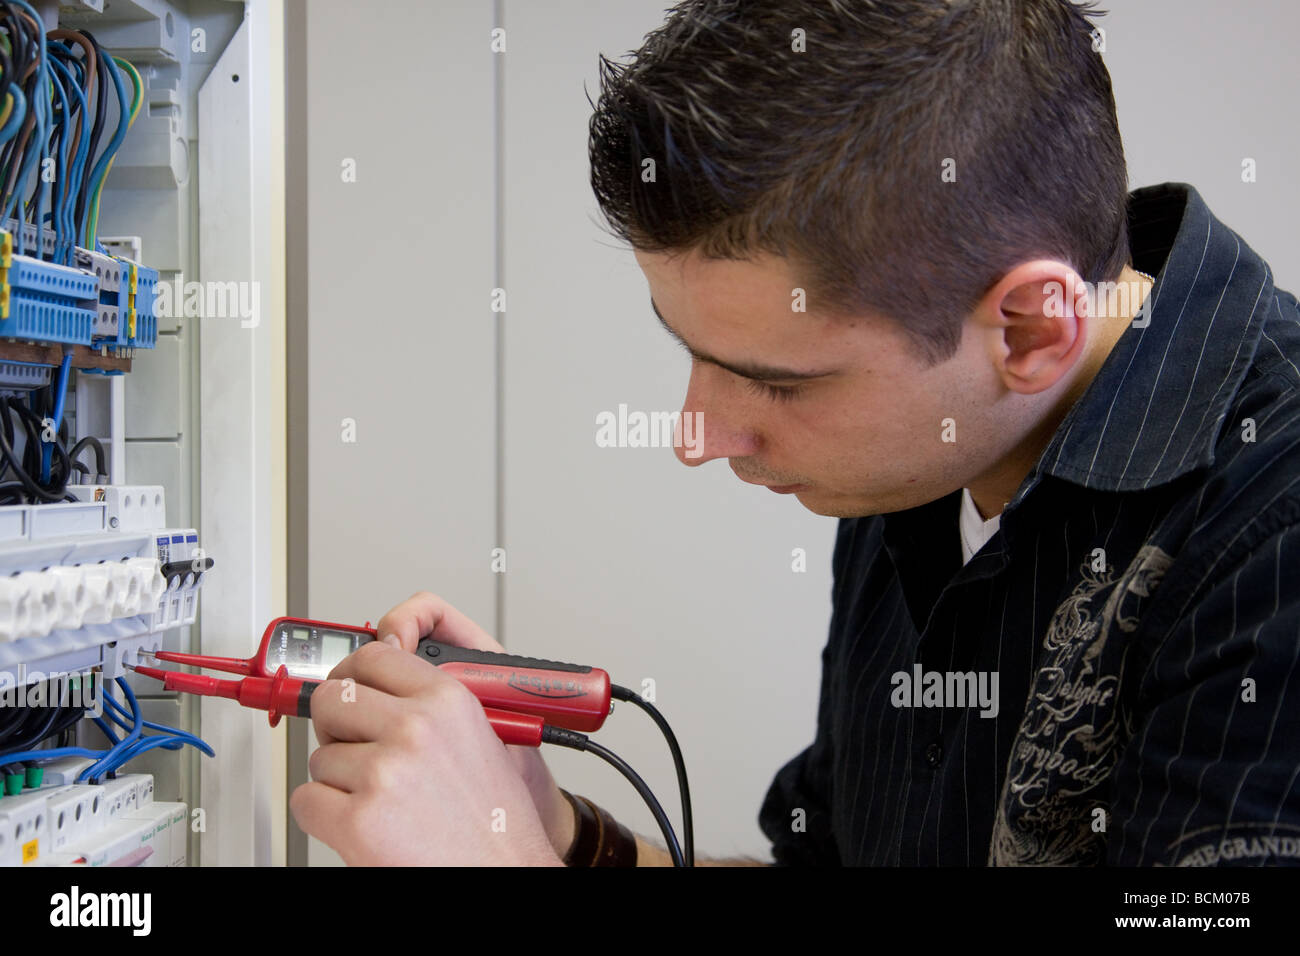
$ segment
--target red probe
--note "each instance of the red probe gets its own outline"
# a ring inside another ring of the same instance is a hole
[[[544,724],[585,733],[599,729],[610,711],[611,685],[608,673],[598,668],[459,647],[425,638],[420,641],[415,654],[444,670],[469,688],[483,705],[488,719],[504,743],[540,746]],[[258,653],[249,659],[206,656],[164,651],[153,653],[157,659],[248,676],[238,681],[136,666],[135,671],[164,681],[165,689],[238,700],[245,707],[267,710],[273,727],[282,715],[309,717],[311,694],[321,681],[291,673],[287,664],[292,663],[302,675],[314,673],[323,678],[333,664],[360,645],[376,639],[375,629],[283,616],[272,621],[265,630]]]
[[[321,683],[289,677],[284,666],[271,678],[251,676],[238,680],[229,680],[206,676],[164,671],[156,668],[140,666],[133,669],[137,672],[163,681],[165,689],[237,700],[242,706],[268,711],[270,726],[276,726],[283,715],[310,717],[310,701],[312,693]],[[541,745],[544,720],[537,716],[507,712],[485,707],[484,711],[490,723],[503,743],[537,747]]]

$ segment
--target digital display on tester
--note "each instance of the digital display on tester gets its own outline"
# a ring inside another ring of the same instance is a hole
[[[313,628],[284,624],[267,644],[265,664],[268,673],[274,673],[281,665],[285,666],[290,676],[305,679],[324,679],[335,666],[370,638],[368,634],[321,628]]]
[[[331,661],[330,669],[353,651],[353,637],[341,635],[325,631],[322,638],[322,658],[326,661]]]

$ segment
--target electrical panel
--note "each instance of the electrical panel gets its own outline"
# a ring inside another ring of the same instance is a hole
[[[130,670],[160,649],[195,651],[201,592],[216,568],[195,521],[198,410],[191,399],[198,343],[179,296],[196,273],[198,204],[195,183],[198,90],[244,17],[243,4],[211,0],[180,4],[152,0],[0,3],[0,780],[0,865],[183,865],[193,856],[187,807],[196,804],[198,753],[213,754],[198,732],[198,710]],[[176,716],[175,727],[157,721],[161,705]]]

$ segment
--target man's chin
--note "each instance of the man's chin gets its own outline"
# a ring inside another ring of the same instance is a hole
[[[815,514],[835,518],[853,518],[866,516],[878,513],[878,509],[874,509],[866,502],[842,497],[819,494],[815,488],[794,492],[794,495],[805,508]]]

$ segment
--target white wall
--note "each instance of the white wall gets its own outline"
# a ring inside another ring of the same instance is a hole
[[[1300,8],[1291,0],[1250,0],[1232,5],[1213,0],[1112,0],[1106,7],[1107,50],[1104,57],[1112,77],[1132,188],[1171,180],[1195,185],[1213,212],[1271,264],[1277,285],[1292,292],[1300,291],[1300,197],[1295,156],[1300,155],[1296,94],[1300,87],[1300,63],[1295,56],[1295,37],[1300,25]],[[1257,182],[1242,182],[1242,160],[1256,160]]]
[[[688,365],[650,313],[646,284],[632,257],[599,229],[587,176],[587,90],[597,96],[596,54],[620,56],[662,21],[666,0],[417,3],[310,2],[310,466],[310,613],[329,620],[373,620],[418,587],[438,591],[520,652],[600,666],[626,686],[654,678],[660,706],[681,739],[691,776],[699,853],[768,855],[755,816],[773,772],[811,739],[829,604],[832,521],[804,512],[795,500],[739,483],[722,462],[686,470],[667,449],[600,449],[594,442],[596,414],[618,408],[667,411],[681,407]],[[1273,262],[1281,286],[1300,287],[1296,191],[1284,165],[1300,145],[1280,89],[1296,89],[1296,70],[1286,43],[1298,20],[1286,0],[1245,4],[1252,17],[1226,15],[1221,4],[1183,0],[1112,0],[1106,59],[1113,73],[1134,185],[1179,178],[1197,184],[1215,211]],[[657,834],[651,816],[622,778],[591,755],[561,752],[548,757],[561,785],[592,798],[643,834]],[[598,736],[642,773],[677,821],[675,785],[667,750],[649,720],[624,704]],[[502,337],[488,305],[499,255],[508,297]],[[508,49],[498,63],[488,48],[491,26],[505,25]],[[494,161],[503,161],[502,230],[496,224]],[[491,574],[488,553],[500,543],[507,548],[507,574]],[[1240,183],[1243,156],[1259,162],[1259,183]],[[342,158],[358,161],[358,182],[340,183]],[[495,437],[497,387],[504,395],[503,444]],[[358,442],[341,442],[342,418],[357,420]],[[808,571],[791,572],[791,550],[807,549]],[[498,65],[504,78],[498,115],[493,82]],[[504,376],[496,377],[496,348],[504,349]],[[499,489],[504,533],[495,528]],[[313,862],[334,859],[316,845]]]

